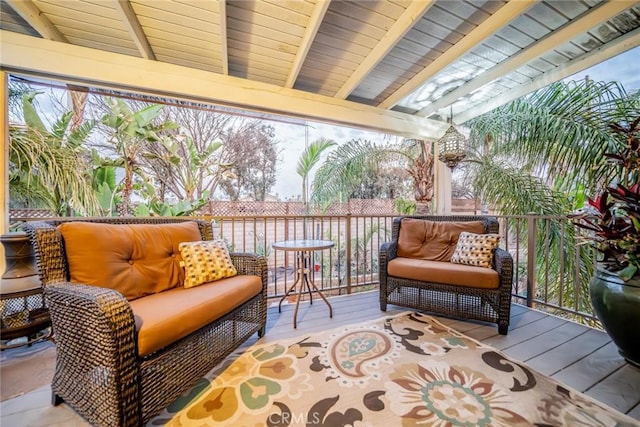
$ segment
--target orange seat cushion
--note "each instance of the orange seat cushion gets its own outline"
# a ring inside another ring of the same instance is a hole
[[[133,311],[138,335],[138,354],[142,357],[161,349],[223,316],[261,292],[262,288],[261,278],[257,276],[242,275],[232,277],[190,288],[179,287],[131,301],[130,305]]]
[[[398,241],[398,256],[403,257],[446,262],[450,261],[456,247],[460,233],[464,231],[477,234],[484,234],[485,232],[483,221],[463,221],[457,222],[433,221],[410,218],[405,218],[401,220]]]
[[[432,261],[399,257],[392,260],[388,263],[387,270],[388,275],[392,276],[421,281],[478,288],[491,289],[497,289],[500,283],[500,279],[497,271],[489,268],[450,263],[449,262]]]
[[[184,281],[184,269],[180,266],[181,258],[178,246],[181,242],[202,240],[197,223],[192,221],[163,224],[107,224],[75,221],[61,224],[58,229],[63,237],[71,282],[87,284],[116,290],[130,301],[141,297],[181,286]]]

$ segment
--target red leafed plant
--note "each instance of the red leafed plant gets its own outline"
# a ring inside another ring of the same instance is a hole
[[[602,255],[600,262],[609,270],[617,273],[620,278],[626,281],[640,273],[640,142],[639,138],[640,128],[640,116],[628,126],[617,124],[610,125],[611,130],[619,137],[621,149],[619,153],[609,153],[605,155],[611,163],[617,165],[620,172],[614,184],[606,187],[602,193],[594,200],[589,198],[589,203],[595,210],[578,216],[576,224],[581,227],[591,231],[589,238]]]

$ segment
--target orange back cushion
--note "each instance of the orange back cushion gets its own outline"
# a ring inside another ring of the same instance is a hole
[[[107,224],[83,222],[62,223],[58,228],[63,238],[71,281],[119,290],[128,300],[132,300],[179,286],[184,282],[184,271],[180,264],[181,259],[178,244],[187,241],[197,241],[202,239],[197,223],[189,222],[166,224]]]
[[[401,257],[421,259],[433,261],[442,261],[449,262],[455,250],[458,239],[461,232],[465,231],[477,234],[485,234],[484,225],[482,221],[466,221],[456,222],[436,221],[408,218],[403,218],[401,222],[398,241],[398,249],[397,254]]]

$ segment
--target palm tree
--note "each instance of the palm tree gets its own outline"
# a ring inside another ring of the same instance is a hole
[[[640,113],[640,98],[638,93],[628,94],[617,83],[584,82],[557,82],[526,97],[514,101],[466,123],[470,128],[470,152],[463,162],[465,179],[483,200],[504,214],[521,215],[532,213],[543,215],[562,216],[583,206],[575,204],[576,195],[582,193],[593,195],[599,183],[610,180],[611,168],[605,155],[616,143],[608,129],[611,122],[629,122]],[[550,221],[548,227],[536,229],[537,241],[549,243],[538,246],[537,261],[539,267],[558,261],[562,257],[566,262],[565,271],[580,271],[583,299],[573,302],[581,309],[588,307],[586,287],[591,274],[592,256],[585,246],[578,245],[576,231],[561,221]],[[551,292],[567,301],[574,299],[571,275],[558,272],[557,276],[544,278],[551,284]],[[559,271],[557,264],[552,268],[535,268],[539,274]]]
[[[570,191],[583,184],[587,193],[593,193],[599,182],[610,179],[611,169],[604,156],[616,143],[608,129],[611,122],[628,122],[636,115],[640,106],[639,93],[628,94],[617,83],[585,82],[558,82],[525,97],[494,110],[467,123],[471,130],[471,154],[464,162],[471,164],[466,177],[471,179],[486,201],[498,205],[508,196],[510,213],[544,212],[550,210],[566,212],[559,202]],[[520,203],[523,198],[505,191],[505,184],[510,183],[514,170],[531,178],[531,190],[545,197],[536,197],[532,204]],[[555,188],[557,193],[551,205],[548,204]]]
[[[31,92],[23,96],[22,110],[25,125],[10,124],[10,189],[12,196],[43,205],[58,215],[68,215],[73,211],[85,215],[92,215],[99,212],[99,204],[91,186],[90,165],[89,156],[83,145],[94,127],[94,122],[84,122],[71,130],[72,111],[66,112],[53,123],[49,131],[33,105],[37,92]]]
[[[305,214],[309,213],[308,205],[309,199],[307,192],[308,184],[308,178],[309,174],[319,161],[321,156],[324,151],[338,144],[334,141],[329,139],[321,138],[308,145],[303,152],[298,160],[296,171],[302,178],[302,198],[305,210]]]
[[[433,168],[434,164],[433,147],[432,142],[415,139],[405,139],[399,144],[388,146],[380,146],[365,140],[355,140],[341,146],[330,155],[317,172],[314,180],[313,189],[314,201],[318,203],[329,203],[337,198],[341,194],[351,194],[371,170],[376,170],[384,164],[404,164],[413,181],[414,193],[418,213],[428,213],[434,193],[434,187]]]

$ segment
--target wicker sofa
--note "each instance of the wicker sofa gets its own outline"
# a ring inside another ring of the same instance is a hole
[[[413,216],[394,218],[392,228],[392,241],[382,244],[379,253],[380,289],[380,309],[386,312],[387,304],[391,304],[423,310],[458,318],[479,320],[497,323],[500,334],[507,335],[510,317],[513,262],[511,255],[500,247],[495,250],[491,268],[478,267],[451,263],[450,259],[462,231],[480,234],[487,233],[498,234],[499,224],[495,218],[480,216]]]
[[[50,310],[57,349],[56,367],[51,387],[54,405],[64,401],[94,426],[125,426],[142,425],[172,402],[253,334],[264,335],[266,322],[266,290],[267,270],[264,258],[249,254],[231,253],[231,259],[239,275],[185,289],[175,280],[185,280],[177,249],[179,241],[213,240],[212,226],[209,222],[170,218],[62,218],[54,220],[26,223],[25,228],[33,243],[47,303]],[[103,262],[89,263],[96,275],[111,274],[115,283],[123,274],[134,285],[119,292],[110,288],[110,282],[90,285],[70,281],[80,269],[77,256],[100,256],[101,251],[108,251]],[[139,292],[150,274],[160,273],[158,282],[168,281],[169,289],[156,289],[128,299],[122,292]],[[68,226],[77,227],[79,220],[82,227],[106,229],[108,234],[99,232],[95,237],[69,235]],[[117,274],[108,271],[116,263]]]

